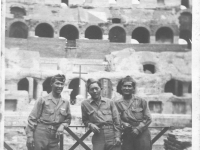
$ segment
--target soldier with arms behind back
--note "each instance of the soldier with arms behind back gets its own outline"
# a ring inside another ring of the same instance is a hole
[[[65,80],[65,76],[59,74],[52,77],[51,82],[52,92],[50,93],[46,96],[39,98],[36,102],[33,109],[30,114],[28,118],[28,124],[26,129],[27,139],[27,146],[29,150],[59,150],[59,145],[58,147],[59,139],[60,135],[63,134],[64,128],[69,126],[71,122],[71,118],[70,107],[69,102],[61,97],[61,93],[64,87]]]

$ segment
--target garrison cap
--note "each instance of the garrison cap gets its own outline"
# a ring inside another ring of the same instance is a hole
[[[130,82],[135,83],[132,77],[130,76],[125,76],[127,77],[123,78],[121,82],[122,82],[122,84],[125,82]]]
[[[90,86],[90,85],[94,83],[97,83],[100,87],[101,89],[101,83],[99,81],[92,78],[89,78],[87,81],[86,86],[88,91]]]
[[[55,82],[55,80],[59,80],[61,82],[65,82],[66,78],[65,79],[65,75],[61,74],[58,74],[54,76],[51,78],[51,84]]]

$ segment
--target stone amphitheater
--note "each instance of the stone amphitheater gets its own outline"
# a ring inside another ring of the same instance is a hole
[[[185,127],[191,128],[192,97],[191,62],[192,13],[192,0],[186,0],[100,0],[34,0],[30,1],[26,0],[7,0],[6,4],[5,53],[6,51],[5,62],[5,84],[5,142],[16,150],[26,150],[26,139],[24,128],[27,122],[27,118],[37,98],[50,92],[51,88],[50,83],[51,76],[61,72],[65,74],[67,79],[65,85],[62,95],[70,100],[71,106],[71,111],[73,116],[72,125],[82,125],[80,107],[80,102],[89,96],[85,88],[85,81],[92,77],[99,80],[103,84],[102,96],[115,100],[121,96],[118,92],[119,81],[126,75],[132,76],[136,84],[136,94],[146,99],[153,118],[152,127],[168,126]],[[64,139],[64,144],[65,148],[69,148],[76,141],[66,132]],[[154,150],[159,149],[164,150],[164,145],[165,133],[153,146]],[[71,128],[79,137],[85,133],[85,128]],[[151,128],[152,138],[161,130],[158,128]],[[84,141],[90,146],[91,135]],[[77,149],[83,149],[80,145]]]

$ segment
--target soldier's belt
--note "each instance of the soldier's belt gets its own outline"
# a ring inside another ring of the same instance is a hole
[[[114,128],[113,125],[103,125],[101,126],[97,126],[101,129],[113,129]]]
[[[53,130],[57,130],[59,128],[56,126],[43,124],[39,124],[36,126],[41,127],[45,127],[47,129]]]

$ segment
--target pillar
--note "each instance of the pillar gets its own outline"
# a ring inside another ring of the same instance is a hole
[[[174,36],[173,44],[174,42],[174,44],[178,44],[179,42],[179,36]]]
[[[131,43],[132,36],[128,35],[126,37],[126,43]]]
[[[156,42],[156,37],[154,36],[150,36],[150,44],[155,44]]]
[[[37,86],[36,99],[37,99],[42,95],[43,89],[43,82],[45,81],[41,80],[36,80],[37,84]]]
[[[27,78],[29,82],[29,92],[28,90],[29,94],[29,99],[32,99],[33,97],[33,90],[34,82],[33,78],[27,77]]]
[[[189,87],[190,83],[188,82],[184,82],[182,83],[183,87],[183,95],[187,94],[188,92],[189,94]]]

